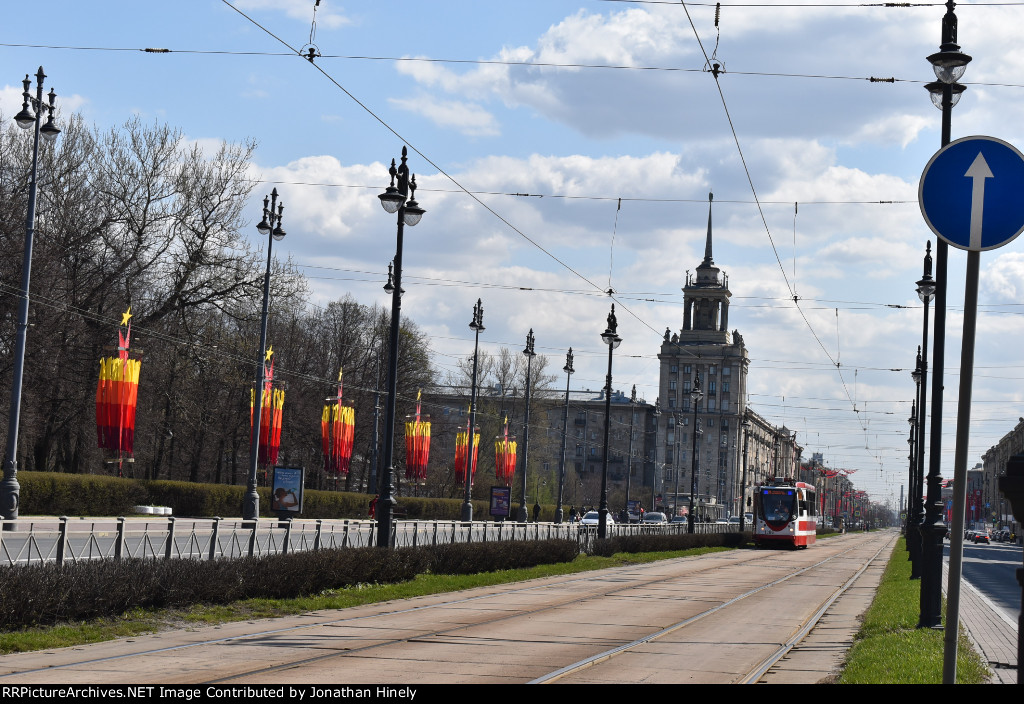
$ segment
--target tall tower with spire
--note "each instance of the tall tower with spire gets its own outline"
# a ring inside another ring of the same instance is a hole
[[[661,491],[666,509],[673,504],[677,472],[680,495],[689,496],[693,463],[693,438],[695,411],[691,394],[698,379],[702,396],[696,406],[696,420],[703,433],[698,436],[698,495],[700,500],[726,504],[727,513],[736,515],[745,508],[745,500],[740,495],[739,473],[742,467],[742,422],[746,409],[746,383],[749,360],[742,336],[728,329],[730,292],[728,278],[715,264],[713,256],[712,195],[709,193],[708,219],[704,258],[693,273],[685,272],[683,325],[676,333],[667,327],[660,350],[660,406],[658,464],[665,470],[655,480]]]

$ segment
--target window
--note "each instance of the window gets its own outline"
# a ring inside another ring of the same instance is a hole
[[[689,441],[688,434],[687,432],[683,432],[681,436],[681,441],[682,443],[686,443]]]
[[[709,385],[708,389],[710,395],[716,393],[716,384],[715,380],[711,380],[709,381]]]
[[[722,389],[723,393],[728,393],[730,389],[730,382],[728,381],[723,381],[722,385]],[[724,369],[723,372],[725,371]]]
[[[727,399],[722,399],[721,404],[721,408],[723,412],[727,412],[729,409],[729,400]]]
[[[689,380],[684,380],[683,385],[683,392],[688,394],[691,390],[691,381]]]
[[[707,423],[708,427],[714,427],[715,425],[715,419],[712,417],[707,419]]]
[[[669,401],[668,407],[671,409],[676,407],[676,401],[674,398],[670,398]]]
[[[583,448],[581,444],[577,444],[576,447],[576,456],[583,456]],[[577,462],[577,470],[579,470],[579,465]]]
[[[666,449],[666,457],[665,462],[669,463],[673,462],[673,451],[671,448],[667,448],[669,449]]]
[[[673,373],[677,373],[678,371],[678,365],[670,365],[670,372]]]
[[[670,380],[669,383],[669,390],[673,391],[676,390],[677,386],[677,382],[674,380]],[[686,390],[688,389],[683,389]]]
[[[710,365],[708,374],[712,376],[716,374],[716,365]]]
[[[712,398],[709,398],[707,403],[709,403],[707,407],[709,412],[712,412],[716,410],[716,400]]]
[[[730,376],[731,374],[731,367],[723,367],[722,372],[723,377],[726,376]]]
[[[674,431],[669,431],[666,436],[666,443],[673,444],[674,444],[675,440],[675,435]]]
[[[684,365],[684,373],[688,375],[692,373],[692,369],[691,365]]]
[[[667,424],[669,428],[673,428],[675,425],[675,417],[670,415],[667,420]]]

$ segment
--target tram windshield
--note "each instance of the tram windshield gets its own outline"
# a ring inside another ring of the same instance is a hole
[[[763,488],[761,495],[761,505],[764,521],[788,521],[795,514],[796,504],[796,492],[792,489],[785,489]]]

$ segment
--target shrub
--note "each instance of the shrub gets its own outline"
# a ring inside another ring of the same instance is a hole
[[[0,628],[7,629],[117,615],[133,608],[185,607],[195,604],[224,604],[244,598],[292,598],[363,583],[392,583],[409,580],[422,573],[459,574],[526,567],[547,563],[570,561],[579,553],[573,540],[478,543],[383,550],[375,548],[332,549],[241,559],[206,561],[183,559],[161,560],[145,559],[88,561],[59,565],[13,566],[0,568]]]
[[[133,506],[147,503],[147,489],[136,480],[104,476],[21,471],[17,476],[21,487],[19,513],[27,515],[112,516],[130,513]]]

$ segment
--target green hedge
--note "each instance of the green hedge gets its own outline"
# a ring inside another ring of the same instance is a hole
[[[88,475],[23,471],[18,473],[21,492],[20,513],[24,515],[113,516],[131,515],[134,505],[167,506],[173,508],[174,515],[186,517],[240,516],[243,497],[246,490],[244,486],[160,480],[155,481]],[[370,496],[360,493],[312,490],[306,489],[302,518],[323,519],[358,519],[367,517]],[[435,520],[460,520],[462,499],[399,497],[397,507],[400,516],[410,519]],[[265,516],[271,515],[268,488],[260,487],[260,514]],[[473,501],[476,520],[489,518],[487,501]],[[544,506],[541,518],[548,521],[554,514],[554,506]]]
[[[25,515],[109,516],[131,514],[133,506],[149,503],[147,489],[140,481],[101,476],[22,471],[17,474],[21,488],[19,512]]]
[[[385,550],[374,548],[333,549],[228,560],[203,561],[184,559],[160,560],[145,559],[109,560],[0,568],[0,630],[91,618],[117,616],[132,608],[186,607],[195,604],[223,604],[246,598],[292,598],[365,583],[391,583],[409,580],[422,573],[463,574],[571,561],[579,553],[573,540],[552,540],[465,544]]]

